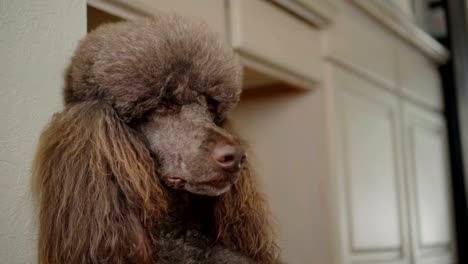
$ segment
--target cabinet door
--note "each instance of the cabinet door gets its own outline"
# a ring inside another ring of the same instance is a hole
[[[411,233],[415,263],[436,263],[440,264],[453,263],[452,254],[452,226],[451,197],[449,189],[450,178],[448,164],[445,123],[443,118],[440,114],[429,112],[409,103],[404,103],[405,134],[405,149],[406,171],[408,186],[408,195],[410,199]]]
[[[333,80],[333,85],[336,91],[335,96],[336,129],[335,134],[337,141],[336,154],[336,190],[338,215],[334,217],[340,221],[339,232],[341,263],[407,263],[409,258],[408,250],[405,200],[403,188],[403,168],[401,156],[401,124],[398,98],[375,85],[357,77],[343,70],[335,69]]]

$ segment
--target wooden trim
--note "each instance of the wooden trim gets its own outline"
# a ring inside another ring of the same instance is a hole
[[[270,0],[274,3],[280,6],[297,15],[308,22],[320,28],[324,27],[332,22],[333,18],[337,15],[338,9],[334,0],[323,0],[319,1],[313,0]]]
[[[445,63],[448,59],[450,55],[448,50],[429,35],[418,27],[410,18],[396,8],[384,1],[354,0],[350,1],[369,14],[379,22],[394,32],[420,50],[433,60],[441,64]]]
[[[331,55],[326,57],[327,60],[335,65],[352,73],[360,77],[385,89],[390,92],[395,93],[397,90],[397,84],[393,81],[378,74],[364,67],[359,66],[358,64],[354,63],[347,59],[340,56]]]
[[[425,97],[415,93],[412,91],[405,88],[402,88],[400,94],[401,92],[401,96],[407,100],[412,102],[426,109],[427,110],[440,113],[444,110],[443,103],[444,102],[440,102],[440,104],[435,104],[429,100],[428,101]]]
[[[301,88],[307,90],[313,90],[317,88],[318,82],[303,77],[283,69],[280,69],[276,67],[272,66],[268,63],[264,63],[260,60],[251,56],[250,55],[240,51],[237,51],[240,55],[242,65],[247,66],[245,67],[251,68],[259,72],[267,75],[272,76],[279,80],[290,84],[296,87]]]
[[[118,17],[128,20],[134,20],[142,17],[153,16],[153,10],[149,9],[144,10],[144,8],[138,8],[136,4],[131,4],[131,1],[121,0],[86,0],[87,4],[97,9],[101,10]]]

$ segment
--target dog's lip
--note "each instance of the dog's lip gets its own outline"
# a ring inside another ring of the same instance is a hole
[[[186,182],[186,180],[180,177],[176,176],[171,176],[166,178],[166,182],[173,185],[178,185],[185,184]]]
[[[233,174],[229,173],[227,176],[224,172],[223,174],[217,175],[207,180],[201,181],[188,181],[185,179],[179,176],[169,176],[165,178],[165,182],[170,186],[179,188],[182,187],[187,184],[190,185],[202,187],[203,186],[208,186],[213,188],[220,189],[225,188],[227,185],[232,184],[236,181],[238,177],[237,173]]]
[[[236,180],[238,177],[238,175],[237,174],[234,174],[230,175],[222,175],[216,176],[208,180],[204,181],[197,182],[196,185],[208,186],[216,188],[223,188],[230,184],[233,184]]]

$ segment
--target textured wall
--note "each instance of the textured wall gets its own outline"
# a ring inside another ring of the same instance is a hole
[[[52,114],[61,107],[61,92],[63,71],[79,39],[86,33],[86,4],[84,0],[49,0],[45,1],[29,0],[0,0],[0,263],[36,263],[36,224],[30,198],[30,166],[36,143],[41,130]]]

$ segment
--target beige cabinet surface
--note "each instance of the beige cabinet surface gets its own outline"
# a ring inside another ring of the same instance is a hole
[[[405,154],[407,183],[410,200],[410,209],[413,251],[415,263],[435,263],[444,264],[453,263],[452,254],[452,225],[449,184],[449,175],[446,134],[445,122],[440,114],[431,112],[406,102],[404,106],[405,134]]]

